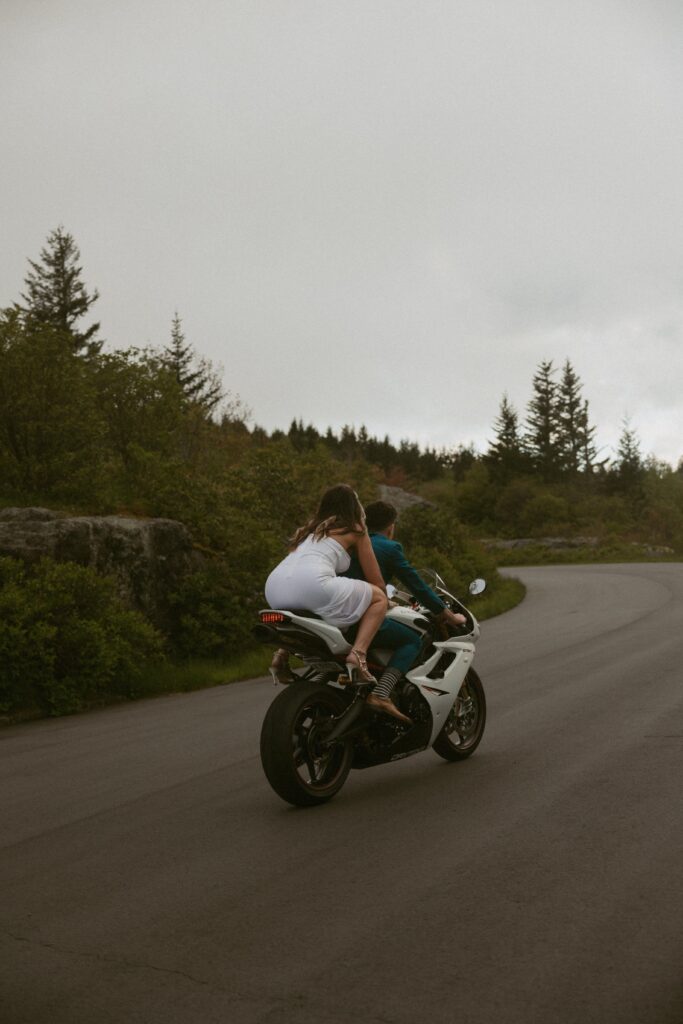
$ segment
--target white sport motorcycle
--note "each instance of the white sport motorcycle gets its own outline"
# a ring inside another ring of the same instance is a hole
[[[351,768],[362,769],[408,757],[430,747],[445,760],[456,761],[469,757],[479,744],[485,727],[486,707],[484,688],[472,665],[480,629],[475,616],[450,593],[442,579],[430,569],[421,571],[451,610],[464,614],[467,622],[458,629],[442,626],[429,611],[395,588],[388,588],[394,603],[387,615],[420,634],[422,647],[415,663],[393,691],[392,700],[413,722],[409,725],[366,705],[365,699],[373,684],[349,685],[343,661],[351,646],[339,629],[324,622],[309,611],[269,609],[262,610],[253,634],[262,642],[286,649],[304,663],[268,708],[261,731],[261,759],[268,782],[280,797],[295,806],[311,806],[330,800],[342,787]],[[367,656],[370,669],[378,676],[391,658],[392,650],[372,648]],[[485,590],[485,580],[477,579],[469,585],[472,596]]]

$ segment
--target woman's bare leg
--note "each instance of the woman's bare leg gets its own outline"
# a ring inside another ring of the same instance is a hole
[[[378,587],[372,586],[372,600],[360,621],[353,647],[366,653],[370,644],[386,615],[388,604],[386,596]]]
[[[372,640],[385,617],[388,605],[386,596],[378,587],[372,586],[372,597],[371,602],[360,620],[352,651],[347,656],[346,661],[358,667],[361,677],[369,681],[374,681],[374,677],[369,673],[365,664],[365,656]]]

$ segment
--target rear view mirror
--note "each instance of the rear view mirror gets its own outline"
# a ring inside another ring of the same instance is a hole
[[[470,584],[468,589],[470,594],[474,596],[481,594],[485,590],[487,585],[485,580],[482,578],[475,578]]]

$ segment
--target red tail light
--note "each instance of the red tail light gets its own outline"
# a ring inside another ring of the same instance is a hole
[[[288,618],[280,612],[260,612],[260,621],[265,624],[281,624],[287,622]]]

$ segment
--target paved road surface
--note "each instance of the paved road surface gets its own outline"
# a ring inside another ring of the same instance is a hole
[[[257,681],[0,731],[0,1024],[338,1024],[345,1022],[472,1024],[680,1024],[683,1020],[683,847],[681,766],[683,761],[683,564],[524,569],[518,572],[530,589],[523,606],[485,625],[477,660],[489,697],[489,725],[479,751],[465,764],[446,764],[430,751],[394,765],[351,774],[345,789],[331,804],[311,810],[289,809],[266,786],[257,755],[259,723],[275,691],[269,682]]]

